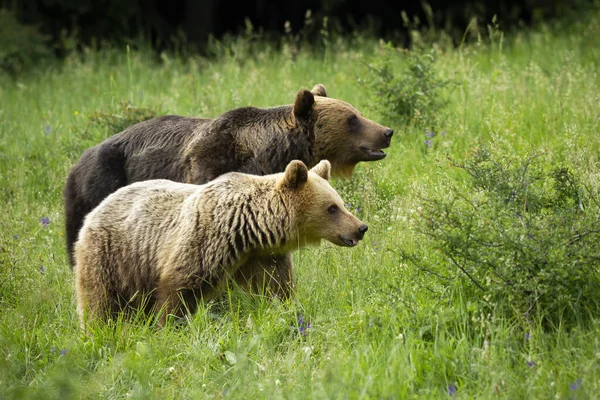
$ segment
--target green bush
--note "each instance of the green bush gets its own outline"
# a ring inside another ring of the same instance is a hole
[[[512,155],[492,154],[485,146],[477,149],[463,162],[453,164],[467,174],[464,186],[445,183],[441,190],[422,195],[416,210],[418,217],[413,220],[413,227],[424,244],[421,251],[402,253],[405,260],[424,271],[434,274],[445,284],[450,285],[458,279],[474,288],[475,297],[480,303],[516,316],[536,317],[546,326],[558,323],[585,319],[587,312],[598,312],[600,287],[600,200],[598,184],[583,184],[575,172],[566,167],[554,165],[545,153],[538,153],[519,159]],[[434,250],[434,256],[427,255],[423,249]]]
[[[437,121],[437,113],[449,103],[441,90],[454,84],[451,80],[440,78],[435,69],[436,55],[433,50],[424,50],[416,46],[413,50],[397,49],[390,42],[380,47],[371,64],[366,64],[367,68],[365,79],[361,81],[369,89],[374,107],[390,123],[407,123],[412,122],[418,125],[433,126]],[[394,68],[398,65],[405,65],[404,69],[399,71]],[[398,58],[405,58],[400,63]]]
[[[14,75],[30,68],[51,57],[52,53],[49,44],[49,36],[42,34],[36,26],[22,24],[18,21],[13,13],[4,9],[0,9],[0,70]]]
[[[143,107],[137,107],[127,102],[120,101],[118,105],[117,110],[114,112],[96,111],[89,116],[89,119],[92,125],[106,129],[114,134],[121,132],[126,128],[137,123],[156,117],[159,114],[157,110],[153,108]]]
[[[143,107],[137,107],[128,102],[121,101],[109,111],[95,111],[88,115],[88,122],[84,129],[77,130],[74,135],[66,135],[61,138],[61,152],[71,160],[76,161],[85,149],[96,145],[108,137],[118,133],[130,126],[135,124],[155,117],[161,114],[155,108]]]

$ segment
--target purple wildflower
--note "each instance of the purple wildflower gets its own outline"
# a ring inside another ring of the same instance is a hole
[[[44,218],[40,218],[39,222],[42,223],[43,228],[47,227],[50,223],[50,219],[47,217],[42,217]]]
[[[582,382],[581,379],[577,379],[577,381],[573,383],[570,384],[570,389],[573,391],[578,390],[581,386]]]
[[[347,207],[345,208],[349,209],[353,206],[352,205],[351,203],[348,203],[344,205]]]
[[[525,336],[526,340],[529,340],[530,338],[530,334],[528,331]]]
[[[50,133],[52,132],[52,130],[51,126],[47,124],[45,128],[45,132],[46,136]]]
[[[305,335],[307,334],[307,331],[311,328],[311,324],[309,321],[305,326],[302,316],[299,316],[298,319],[298,330],[300,334]]]
[[[429,149],[430,148],[432,147],[432,140],[428,140],[430,139],[426,140],[425,139],[425,143]]]
[[[52,354],[53,353],[57,350],[56,349],[54,346],[51,350]]]
[[[428,138],[433,138],[435,135],[436,134],[432,131],[425,131],[425,136]]]
[[[357,213],[360,213],[361,212],[361,208],[359,205],[356,210]]]
[[[531,367],[537,366],[537,363],[534,361],[528,361],[527,364],[530,368]]]
[[[453,385],[451,383],[448,387],[448,394],[451,396],[455,396],[457,392],[457,388]]]
[[[19,235],[18,234],[14,234],[13,237],[15,240],[19,239]]]
[[[67,349],[66,348],[62,350],[60,350],[60,354],[61,356],[65,356],[67,352]]]
[[[446,133],[447,132],[443,131],[441,133],[442,137],[445,137]]]
[[[41,274],[45,274],[45,268],[42,264],[41,266],[40,264],[39,269],[41,273]]]

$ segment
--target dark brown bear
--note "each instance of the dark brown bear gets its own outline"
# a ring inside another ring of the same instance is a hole
[[[71,265],[73,265],[73,247],[86,215],[111,193],[133,182],[155,179],[167,179],[179,182],[199,184],[205,183],[227,172],[236,171],[258,175],[266,175],[283,171],[289,162],[295,159],[300,160],[311,168],[324,158],[331,162],[333,176],[350,177],[357,162],[381,160],[387,155],[380,149],[389,147],[393,131],[363,117],[359,111],[344,101],[328,98],[324,86],[319,84],[310,91],[302,89],[297,93],[294,104],[266,109],[247,107],[231,110],[214,119],[203,119],[178,116],[161,116],[132,126],[87,150],[71,171],[64,191],[65,201],[67,248]],[[259,262],[252,274],[268,273],[279,288],[275,292],[287,297],[292,284],[291,267],[291,254]],[[265,284],[257,278],[255,285]]]

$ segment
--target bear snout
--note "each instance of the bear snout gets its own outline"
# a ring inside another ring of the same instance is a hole
[[[367,231],[368,230],[368,226],[365,224],[363,224],[358,230],[358,234],[359,240],[362,240],[364,236],[364,235]]]

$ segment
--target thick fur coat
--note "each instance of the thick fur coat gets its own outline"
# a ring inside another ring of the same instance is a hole
[[[348,103],[328,97],[323,85],[317,85],[310,91],[303,89],[298,92],[292,105],[265,109],[246,107],[229,111],[214,119],[204,119],[175,116],[162,116],[132,126],[85,152],[70,173],[64,190],[66,225],[66,237],[69,260],[73,264],[73,246],[85,216],[105,198],[119,188],[135,182],[156,179],[167,179],[179,182],[198,184],[205,183],[225,173],[235,171],[258,175],[264,175],[282,172],[289,162],[297,158],[311,168],[324,158],[331,162],[333,176],[350,176],[357,162],[380,160],[386,155],[380,150],[390,145],[392,130],[365,118]],[[286,296],[292,287],[285,288],[283,281],[292,282],[291,255],[285,254],[263,259],[256,267],[257,274],[265,268],[273,280],[274,291]]]
[[[355,246],[368,228],[345,209],[342,199],[329,184],[330,166],[329,161],[323,161],[310,171],[301,161],[292,161],[283,173],[263,177],[238,173],[228,173],[205,185],[192,185],[163,180],[152,180],[129,185],[112,194],[87,216],[75,247],[75,269],[78,311],[83,325],[86,317],[106,318],[131,306],[164,311],[161,322],[167,314],[183,315],[186,310],[194,311],[199,300],[208,299],[220,293],[228,280],[233,279],[243,285],[247,283],[244,274],[256,260],[271,255],[287,254],[294,249],[325,239],[342,246]]]

